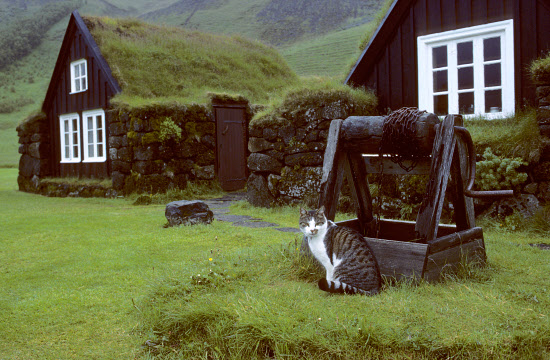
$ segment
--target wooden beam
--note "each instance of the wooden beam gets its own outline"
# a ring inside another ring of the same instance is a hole
[[[448,181],[449,177],[456,140],[454,134],[454,115],[448,115],[438,127],[432,150],[432,159],[430,173],[430,177],[427,186],[425,197],[420,207],[419,213],[417,217],[416,230],[420,237],[430,241],[436,238]]]
[[[336,119],[331,122],[324,157],[318,207],[324,206],[327,219],[334,221],[337,208],[338,200],[342,185],[344,170],[345,155],[342,149],[340,137],[341,126],[344,120]]]
[[[416,166],[412,170],[408,172],[402,168],[399,164],[395,163],[388,157],[380,157],[376,155],[368,155],[363,157],[365,162],[366,168],[367,173],[380,174],[381,165],[380,167],[382,161],[382,170],[383,174],[400,175],[428,175],[430,170],[431,163],[431,159],[428,157],[422,158],[418,160]],[[412,162],[407,159],[404,163],[405,166],[409,166]]]
[[[385,117],[381,116],[351,116],[346,119],[342,125],[341,135],[344,140],[344,147],[348,152],[368,154],[379,154],[379,149],[380,143],[383,133],[383,128]],[[435,115],[431,113],[423,113],[416,123],[416,136],[419,143],[420,155],[429,155],[432,149],[432,146],[435,135],[435,130],[434,126],[439,123],[439,118]]]
[[[382,276],[394,278],[398,280],[402,278],[421,278],[426,257],[427,248],[427,244],[421,244],[373,238],[365,238],[372,249],[377,260],[380,270]]]
[[[372,200],[369,188],[365,163],[360,153],[353,154],[348,152],[345,164],[345,170],[353,199],[354,199],[357,209],[357,213],[360,224],[361,231],[363,235],[370,234],[374,224],[372,221],[373,219]]]

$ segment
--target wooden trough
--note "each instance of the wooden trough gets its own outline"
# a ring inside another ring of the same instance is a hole
[[[399,279],[412,278],[437,281],[443,271],[452,270],[463,262],[484,264],[486,260],[485,247],[482,228],[476,227],[472,197],[500,197],[513,195],[512,191],[497,191],[481,192],[472,190],[475,176],[475,153],[471,137],[463,125],[461,115],[449,115],[441,122],[435,114],[424,113],[415,122],[418,151],[417,166],[408,172],[391,161],[389,157],[379,154],[379,147],[383,132],[384,117],[350,117],[345,120],[332,120],[324,159],[319,206],[324,205],[327,218],[333,221],[344,175],[346,175],[357,210],[357,218],[336,223],[361,231],[371,246],[379,264],[382,276]],[[429,175],[426,193],[415,222],[386,219],[377,220],[373,214],[373,206],[367,178],[367,173],[386,174],[420,174]],[[439,224],[443,203],[448,189],[451,194],[450,200],[454,206],[456,225]]]

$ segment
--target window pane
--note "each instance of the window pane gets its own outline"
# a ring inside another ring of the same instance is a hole
[[[70,137],[69,133],[65,133],[64,139],[65,141],[66,146],[69,146],[70,141]]]
[[[484,65],[485,81],[485,87],[496,86],[500,86],[501,84],[501,64],[499,63],[495,63],[497,64]]]
[[[81,72],[82,76],[85,76],[86,74],[86,68],[85,63],[83,63],[79,66],[81,67]]]
[[[94,146],[95,145],[92,144],[88,145],[88,157],[94,157]]]
[[[432,49],[433,63],[433,68],[437,68],[446,67],[447,65],[447,46],[445,45],[446,46],[435,47]]]
[[[502,112],[502,92],[500,89],[498,90],[485,91],[485,112],[487,113],[491,113]]]
[[[457,63],[458,65],[469,64],[473,63],[473,43],[474,42],[470,41],[468,42],[458,43],[457,46]]]
[[[77,145],[78,143],[78,133],[74,132],[76,133],[73,133],[73,145]]]
[[[501,59],[500,37],[495,37],[493,38],[484,39],[483,41],[484,45],[484,60],[486,61],[497,60]]]
[[[472,92],[468,92],[466,93],[459,93],[459,113],[462,114],[474,114],[474,93]]]
[[[75,117],[75,119],[72,119],[72,123],[73,127],[72,126],[72,131],[76,132],[78,128],[78,121]]]
[[[74,146],[73,149],[73,158],[78,158],[78,146]]]
[[[102,145],[98,145],[97,148],[97,156],[99,157],[103,157],[103,149]]]
[[[68,120],[64,120],[64,131],[65,133],[69,132],[69,122]]]
[[[66,145],[65,148],[65,152],[64,157],[65,159],[69,159],[70,157],[70,146]]]
[[[441,71],[435,71],[433,74],[433,90],[434,92],[438,92],[447,91],[448,89],[447,70],[443,70]]]
[[[75,81],[75,91],[80,91],[81,87],[80,89],[80,82],[77,78]]]
[[[96,129],[101,129],[102,127],[102,117],[103,116],[99,115],[97,116],[96,117]]]
[[[80,68],[77,64],[75,67],[74,65],[74,74],[75,78],[81,77],[80,76]]]
[[[87,88],[87,82],[85,77],[81,79],[82,81],[82,90],[86,90]]]
[[[97,143],[102,143],[103,141],[103,134],[102,129],[98,129],[100,130],[97,130]]]
[[[93,128],[93,117],[89,116],[87,118],[87,128],[90,130],[94,129]]]
[[[473,67],[466,67],[462,68],[458,68],[458,88],[459,90],[468,89],[473,89],[474,87],[474,76]]]
[[[94,142],[93,137],[93,130],[89,130],[88,133],[88,143],[92,143]]]
[[[434,96],[434,110],[435,114],[439,116],[442,115],[447,115],[448,113],[448,95],[436,95],[438,96]]]

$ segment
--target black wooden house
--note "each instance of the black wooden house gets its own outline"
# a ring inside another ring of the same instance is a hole
[[[519,106],[535,104],[535,89],[531,82],[528,71],[529,63],[550,50],[550,1],[546,0],[395,0],[390,9],[346,79],[346,84],[373,89],[377,93],[381,110],[415,107],[439,114],[458,113],[468,116],[502,117],[515,112]]]
[[[109,123],[107,109],[110,98],[121,90],[108,65],[80,15],[75,11],[71,16],[42,108],[48,119],[51,143],[51,175],[61,177],[72,176],[81,177],[108,177],[110,173],[110,165],[107,147]]]

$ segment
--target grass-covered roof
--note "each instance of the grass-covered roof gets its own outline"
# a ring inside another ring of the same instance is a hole
[[[231,37],[204,33],[173,27],[154,25],[134,19],[116,19],[104,17],[84,17],[85,22],[122,89],[122,93],[115,100],[136,105],[153,101],[208,102],[208,92],[235,94],[241,95],[253,102],[266,102],[271,95],[279,93],[283,88],[297,82],[298,78],[275,49],[256,41],[249,40],[236,36]]]

